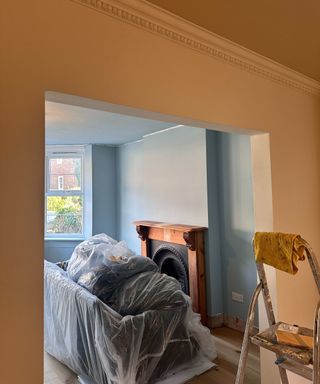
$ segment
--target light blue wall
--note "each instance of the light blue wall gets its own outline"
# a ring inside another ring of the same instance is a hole
[[[123,145],[117,148],[117,219],[117,237],[122,240],[126,241],[129,247],[138,254],[140,254],[140,241],[138,238],[133,221],[145,218],[144,217],[144,207],[145,205],[143,189],[143,170],[144,166],[143,149],[143,141]]]
[[[256,277],[256,271],[251,243],[254,232],[254,220],[253,197],[251,153],[250,136],[221,133],[217,133],[218,173],[219,212],[220,253],[221,259],[221,279],[223,310],[227,315],[245,320],[251,296],[257,282]],[[244,295],[244,304],[232,301],[231,296],[233,290]]]
[[[114,147],[101,145],[92,145],[92,162],[93,166],[92,171],[92,190],[93,198],[92,205],[93,213],[93,224],[92,229],[93,235],[101,233],[105,233],[114,238],[116,238],[116,162],[116,148]]]
[[[220,249],[220,236],[219,199],[218,179],[219,175],[218,162],[218,132],[207,130],[206,133],[207,177],[208,205],[208,228],[206,242],[206,259],[205,257],[206,269],[207,299],[208,314],[212,316],[223,312],[222,281],[222,271]]]
[[[189,127],[178,127],[145,137],[143,146],[144,154],[144,218],[150,220],[204,226],[208,226],[207,203],[206,158],[206,130]]]
[[[104,232],[108,234],[112,237],[116,237],[116,169],[115,165],[116,151],[114,147],[99,145],[92,145],[92,183],[93,199],[92,204],[93,214],[92,218],[93,222],[93,234]],[[75,247],[81,241],[73,241],[67,240],[63,241],[57,240],[47,240],[45,243],[45,259],[54,262],[69,259]]]
[[[46,240],[45,243],[45,259],[52,262],[56,262],[66,260],[68,260],[71,256],[74,249],[79,243],[79,241],[72,241]]]
[[[205,130],[184,127],[160,132],[154,135],[146,136],[142,141],[123,145],[117,148],[118,222],[118,238],[126,241],[131,249],[140,255],[140,242],[132,222],[136,220],[151,220],[208,226],[207,210],[206,167],[205,136]]]

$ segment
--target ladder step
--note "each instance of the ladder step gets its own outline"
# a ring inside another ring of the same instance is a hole
[[[285,360],[281,363],[279,363],[276,365],[303,377],[307,379],[312,381],[313,369],[307,366],[306,366],[284,359]],[[278,358],[277,361],[279,360]]]

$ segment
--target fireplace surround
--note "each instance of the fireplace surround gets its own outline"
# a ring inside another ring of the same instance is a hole
[[[146,257],[150,257],[158,264],[161,271],[177,279],[180,283],[182,290],[191,297],[193,310],[201,314],[201,320],[204,325],[207,323],[206,304],[204,245],[204,234],[207,228],[198,226],[194,226],[179,224],[175,224],[153,221],[135,221],[136,230],[141,241],[141,254]]]

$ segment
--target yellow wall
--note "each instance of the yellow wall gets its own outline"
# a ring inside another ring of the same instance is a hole
[[[43,235],[44,95],[46,90],[57,91],[158,112],[264,131],[271,133],[271,150],[274,220],[275,230],[301,232],[311,243],[316,251],[320,254],[320,162],[318,149],[320,142],[320,99],[280,85],[194,51],[68,0],[1,1],[1,114],[1,206],[0,329],[1,334],[0,383],[42,383],[42,347],[43,295],[42,291]],[[278,290],[285,289],[287,294],[279,293],[278,300],[279,313],[287,320],[311,325],[313,308],[317,295],[306,264],[296,279],[277,273]]]

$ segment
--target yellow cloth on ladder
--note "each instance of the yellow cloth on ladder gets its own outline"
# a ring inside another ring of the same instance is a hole
[[[298,270],[298,260],[304,260],[305,258],[304,253],[305,247],[300,236],[301,235],[271,232],[256,232],[254,238],[254,249],[256,261],[270,265],[278,269],[292,274],[296,274]]]

